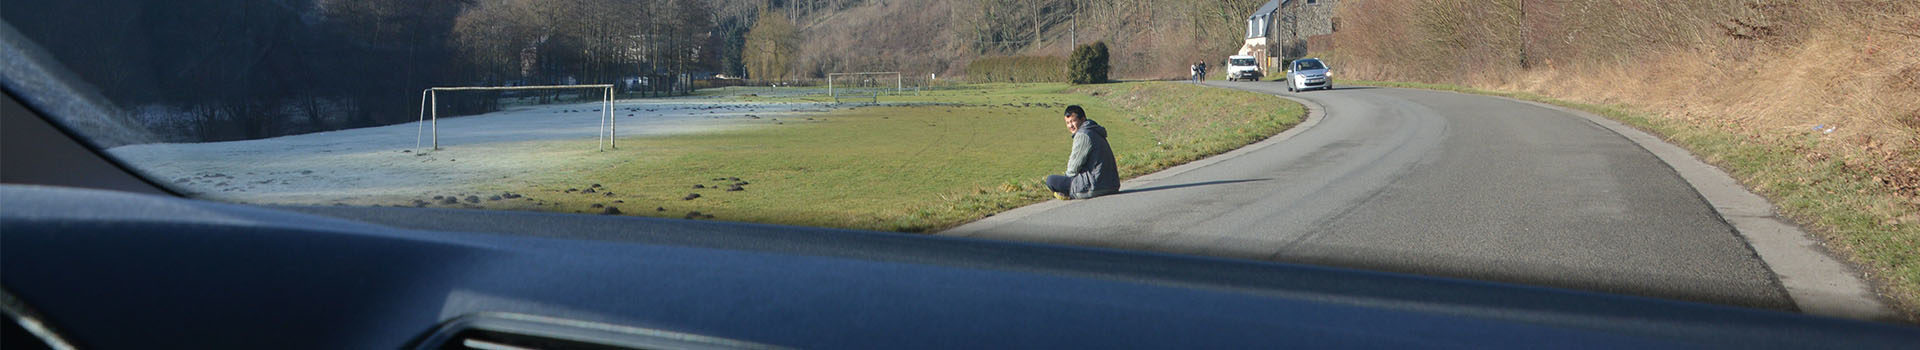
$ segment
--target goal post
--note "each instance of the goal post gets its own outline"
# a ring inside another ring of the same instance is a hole
[[[616,140],[614,84],[585,84],[581,85],[503,86],[432,87],[425,89],[421,92],[420,120],[417,124],[416,141],[416,150],[421,147],[423,133],[430,135],[432,150],[440,150],[437,134],[437,96],[439,92],[446,91],[528,90],[545,89],[594,89],[602,92],[600,113],[599,146],[602,151],[609,148],[617,148]]]
[[[904,91],[904,80],[900,72],[856,72],[852,73],[828,73],[827,80],[829,94],[837,104],[842,97],[858,98],[863,97],[870,98],[877,103],[878,96],[888,92],[899,93]]]

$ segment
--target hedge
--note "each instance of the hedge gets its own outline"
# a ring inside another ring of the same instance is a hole
[[[1049,56],[1011,56],[1009,57],[994,57],[977,59],[969,63],[966,68],[967,81],[975,83],[1003,82],[1018,83],[1051,82],[1068,82],[1067,60],[1061,57]]]

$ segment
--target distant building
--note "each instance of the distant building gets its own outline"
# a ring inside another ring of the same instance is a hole
[[[1332,35],[1337,29],[1339,20],[1333,14],[1338,0],[1270,0],[1247,17],[1247,33],[1244,46],[1238,51],[1240,55],[1254,56],[1268,66],[1279,66],[1287,59],[1307,57],[1309,53],[1333,49]]]
[[[533,78],[537,71],[539,56],[539,51],[537,46],[533,45],[529,45],[520,51],[519,56],[521,65],[520,70],[520,78],[524,80]]]
[[[520,63],[520,78],[524,81],[531,81],[536,75],[550,73],[540,71],[540,48],[547,40],[548,36],[542,36],[526,45],[519,53]]]

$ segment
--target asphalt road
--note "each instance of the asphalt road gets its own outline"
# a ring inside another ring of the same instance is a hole
[[[1423,90],[1353,87],[1288,95],[1280,83],[1217,83],[1213,85],[1295,96],[1323,105],[1325,114],[1316,124],[1283,140],[1226,159],[1122,189],[1122,193],[1088,200],[1045,204],[956,228],[942,234],[982,238],[1052,243],[1300,263],[1558,287],[1792,311],[1795,305],[1762,260],[1688,183],[1654,155],[1620,135],[1575,115],[1503,99]]]

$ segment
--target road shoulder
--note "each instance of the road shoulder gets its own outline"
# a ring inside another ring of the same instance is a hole
[[[1899,314],[1878,296],[1855,268],[1828,254],[1812,236],[1793,223],[1776,215],[1773,206],[1762,197],[1748,190],[1725,172],[1701,160],[1685,149],[1667,142],[1658,137],[1614,120],[1585,111],[1549,104],[1497,96],[1487,96],[1528,104],[1577,116],[1619,134],[1658,157],[1693,187],[1759,256],[1803,313],[1825,316],[1882,321],[1900,321]]]

